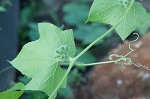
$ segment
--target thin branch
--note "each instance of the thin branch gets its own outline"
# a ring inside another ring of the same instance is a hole
[[[116,63],[113,61],[106,61],[104,62],[99,62],[86,64],[82,63],[84,64],[80,63],[75,63],[76,66],[87,66],[98,65],[105,64]]]
[[[12,67],[7,67],[0,71],[0,75],[1,74],[6,71],[12,69],[14,67],[10,66]]]

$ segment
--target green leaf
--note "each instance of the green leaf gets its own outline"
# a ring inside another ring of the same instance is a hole
[[[32,17],[34,16],[33,9],[31,6],[27,6],[29,7],[25,7],[25,8],[21,10],[20,15],[20,19],[21,17],[20,22],[21,27],[25,27],[29,22],[31,22]],[[32,10],[31,11],[31,9],[32,9]]]
[[[40,91],[29,91],[26,96],[25,94],[23,98],[22,96],[22,99],[47,99],[48,97],[44,92]]]
[[[42,70],[49,67],[55,63],[59,62],[59,58],[58,60],[55,56],[55,52],[57,48],[58,50],[61,46],[66,45],[70,46],[69,47],[68,57],[73,57],[75,52],[75,46],[73,38],[73,34],[72,30],[69,30],[63,31],[57,27],[49,23],[40,23],[39,25],[39,29],[40,37],[38,40],[31,42],[30,42],[23,46],[22,50],[20,52],[16,58],[12,61],[11,62],[12,65],[22,73],[29,77],[33,77],[34,75],[38,73]]]
[[[71,25],[77,25],[81,24],[85,22],[88,14],[88,10],[89,8],[84,2],[83,4],[80,0],[80,3],[76,2],[72,2],[65,4],[63,8],[63,12],[65,13],[64,20],[66,22]],[[81,16],[83,17],[78,17]]]
[[[142,25],[137,29],[138,31],[141,35],[145,35],[145,34],[149,33],[150,29],[150,22],[148,22]]]
[[[15,86],[8,90],[1,93],[0,94],[0,99],[17,99],[22,95],[24,91],[17,91],[15,90],[19,90],[24,88],[24,84],[20,83],[16,84]]]
[[[65,70],[62,70],[59,65],[60,64],[56,63],[49,68],[44,68],[46,69],[42,71],[33,77],[31,81],[26,85],[26,90],[41,90],[42,88],[42,92],[43,91],[48,95],[50,96],[53,91],[54,91],[58,84],[61,80],[64,74],[65,74]],[[62,84],[60,88],[65,88],[66,86],[66,79]],[[56,96],[56,92],[54,97],[55,98]]]
[[[11,91],[16,90],[20,90],[25,88],[25,85],[22,83],[20,82],[18,83],[10,89],[9,90]]]
[[[95,22],[101,22],[113,25],[114,26],[119,23],[119,22],[123,17],[125,14],[127,10],[127,7],[130,5],[131,1],[132,0],[94,0],[94,2],[90,10],[88,18],[88,21]],[[122,39],[123,40],[125,40],[130,34],[132,32],[140,25],[148,21],[146,20],[149,20],[149,17],[145,10],[140,3],[136,2],[134,2],[133,5],[128,13],[124,18],[120,24],[116,27],[116,30],[119,35]]]
[[[21,51],[16,58],[12,61],[10,63],[23,74],[32,79],[27,85],[26,88],[26,90],[39,90],[44,92],[48,94],[46,95],[50,95],[54,90],[59,83],[62,76],[64,76],[65,71],[64,70],[60,68],[59,63],[61,61],[65,61],[71,57],[73,57],[75,53],[75,47],[72,30],[67,30],[63,31],[57,27],[52,24],[48,23],[40,23],[39,26],[39,31],[40,37],[38,40],[25,44]],[[65,87],[66,80],[63,84],[60,88]]]
[[[7,90],[9,91],[5,91],[1,93],[0,94],[0,99],[17,99],[22,95],[24,91],[11,91]]]
[[[6,10],[4,7],[0,6],[0,12],[5,12]]]
[[[137,29],[140,34],[143,35],[144,35],[150,32],[150,20],[146,20],[148,21],[137,28],[139,29]],[[150,15],[150,12],[147,13]]]
[[[71,87],[67,86],[68,87],[64,89],[60,89],[58,92],[60,97],[63,97],[60,99],[73,99],[74,95],[73,93],[73,89]]]
[[[74,34],[75,38],[82,41],[84,45],[90,44],[91,43],[100,36],[104,34],[107,30],[107,29],[104,25],[95,23],[92,24],[80,25],[78,29],[76,30]],[[96,44],[98,44],[103,41],[101,39],[101,41]]]
[[[39,34],[37,33],[38,31],[38,25],[35,23],[30,23],[29,26],[30,30],[28,31],[28,35],[31,41],[32,40],[37,40],[39,38]]]

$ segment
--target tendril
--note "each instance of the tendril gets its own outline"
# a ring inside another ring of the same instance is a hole
[[[134,51],[135,51],[135,49],[131,47],[131,43],[132,43],[136,42],[139,38],[139,34],[137,33],[133,33],[133,35],[137,35],[137,38],[134,40],[129,42],[129,46],[130,52],[129,52],[125,55],[123,56],[126,57]]]
[[[131,58],[128,58],[127,56],[132,53],[132,52],[136,50],[137,49],[135,49],[131,47],[131,43],[135,42],[139,39],[139,35],[137,33],[133,33],[133,35],[137,35],[137,38],[134,40],[129,42],[129,48],[130,50],[127,54],[123,55],[113,54],[109,56],[109,60],[114,61],[115,64],[120,64],[121,66],[126,65],[133,65],[137,67],[141,67],[146,69],[149,70],[150,70],[150,68],[147,67],[142,65],[138,65],[134,63],[133,64]]]
[[[143,65],[138,65],[134,63],[130,63],[137,67],[141,67],[146,69],[149,70],[150,70],[150,68],[147,67]]]
[[[136,42],[139,38],[140,37],[138,33],[133,33],[133,35],[137,35],[137,38],[134,40],[129,42],[129,49],[132,50],[136,50],[132,48],[131,47],[131,43]]]

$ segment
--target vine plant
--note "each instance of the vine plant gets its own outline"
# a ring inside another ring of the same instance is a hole
[[[144,66],[139,66],[133,63],[132,62],[130,58],[126,57],[135,50],[130,47],[130,45],[133,41],[132,40],[129,44],[130,52],[123,56],[114,54],[109,56],[109,61],[103,62],[92,63],[88,64],[84,64],[76,63],[76,60],[80,57],[87,51],[95,44],[115,29],[116,31],[122,39],[123,40],[125,40],[130,34],[132,32],[140,25],[148,21],[149,17],[146,11],[139,2],[137,2],[134,0],[94,0],[94,1],[90,10],[87,22],[100,22],[112,25],[112,28],[110,29],[100,37],[94,41],[89,45],[80,53],[76,56],[74,57],[75,52],[76,50],[74,40],[73,33],[72,29],[63,31],[61,29],[50,23],[38,23],[40,37],[38,40],[25,44],[21,51],[15,59],[9,62],[13,65],[12,66],[14,67],[29,78],[32,78],[30,82],[26,85],[24,85],[21,83],[16,84],[14,87],[8,90],[1,93],[0,94],[0,98],[3,99],[7,99],[11,97],[13,97],[13,99],[17,99],[22,95],[24,91],[28,90],[35,91],[42,91],[46,93],[49,97],[49,99],[55,99],[57,95],[57,91],[61,88],[65,88],[66,87],[67,77],[73,66],[89,66],[98,64],[102,64],[113,63],[123,65],[129,65],[133,64],[136,66],[140,67],[144,67],[147,69],[149,69]],[[67,70],[61,68],[60,65],[63,62],[68,62],[69,66]],[[113,59],[113,57],[117,57],[117,60]]]

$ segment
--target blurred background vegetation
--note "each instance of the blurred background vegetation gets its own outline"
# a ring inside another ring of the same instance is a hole
[[[19,51],[20,51],[23,45],[31,41],[35,40],[39,38],[38,29],[37,23],[42,22],[49,22],[54,24],[63,29],[72,29],[74,30],[74,34],[77,50],[76,54],[77,54],[81,51],[89,44],[98,37],[100,36],[110,28],[110,25],[106,25],[101,23],[85,23],[87,18],[90,7],[93,1],[91,0],[20,0],[20,4],[19,23]],[[117,44],[123,43],[122,41],[117,34],[116,34],[114,30],[112,33],[103,39],[82,56],[78,61],[81,62],[89,63],[99,61],[103,59],[111,49],[115,48],[119,45]],[[88,82],[87,77],[90,73],[90,71],[94,68],[92,67],[74,67],[70,74],[68,78],[68,87],[65,89],[60,89],[58,93],[57,99],[74,99],[74,91],[75,93],[77,87],[82,85]],[[28,91],[20,98],[23,99],[47,99],[47,97],[44,93],[40,92],[34,92]],[[136,31],[137,32],[142,36],[146,34],[147,34],[150,29],[150,22],[139,27]],[[16,82],[20,81],[26,84],[31,80],[21,75],[18,71],[16,77]],[[3,11],[7,11],[7,7],[11,6],[11,1],[7,0],[8,2],[3,3],[2,1],[1,4],[0,11],[5,12]],[[131,40],[132,36],[130,36],[126,39]],[[65,65],[64,68],[66,68]]]

